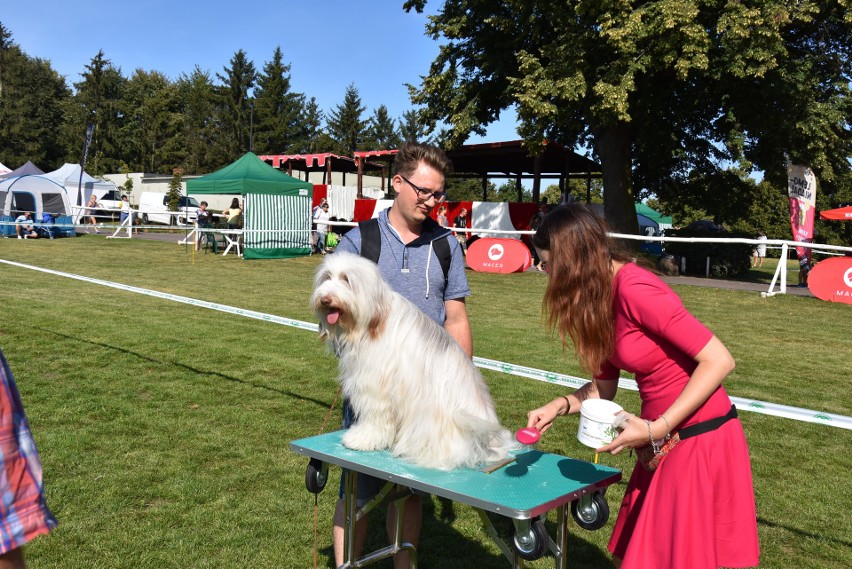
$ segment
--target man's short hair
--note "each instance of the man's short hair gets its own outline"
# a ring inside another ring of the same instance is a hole
[[[409,176],[415,171],[419,163],[423,162],[442,173],[445,177],[452,169],[452,164],[443,150],[433,145],[414,143],[409,142],[403,145],[397,152],[392,168],[392,175],[398,175]]]
[[[209,203],[205,201],[201,201],[200,204],[200,205],[207,206],[208,204]]]

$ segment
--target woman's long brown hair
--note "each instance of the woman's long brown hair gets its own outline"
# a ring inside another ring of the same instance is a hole
[[[631,257],[616,249],[615,243],[608,235],[607,226],[601,215],[585,205],[571,204],[558,207],[548,214],[532,239],[534,246],[549,253],[549,279],[543,302],[543,311],[549,327],[558,331],[564,346],[570,336],[582,368],[588,373],[597,374],[614,349],[614,331],[612,297],[613,270],[612,261],[629,262]]]

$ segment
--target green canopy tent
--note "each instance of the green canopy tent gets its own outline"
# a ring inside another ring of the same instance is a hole
[[[187,180],[187,193],[195,195],[212,194],[238,194],[244,196],[244,259],[286,258],[310,254],[312,184],[290,176],[276,169],[250,152],[231,164],[206,176]]]
[[[635,204],[636,213],[639,215],[645,216],[657,224],[659,231],[672,227],[672,216],[665,216],[643,203],[639,202]]]

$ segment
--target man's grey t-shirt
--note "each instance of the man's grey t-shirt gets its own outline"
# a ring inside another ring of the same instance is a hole
[[[378,218],[381,240],[381,253],[377,264],[382,275],[391,288],[413,303],[442,327],[446,319],[445,301],[467,297],[470,293],[464,267],[464,258],[457,240],[447,239],[452,255],[445,288],[443,269],[432,245],[433,241],[451,234],[450,230],[442,227],[429,217],[425,222],[421,236],[406,245],[389,222],[387,209],[379,213]],[[360,228],[356,227],[345,234],[334,250],[360,255],[361,243]]]

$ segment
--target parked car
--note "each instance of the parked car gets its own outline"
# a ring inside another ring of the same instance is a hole
[[[156,223],[170,225],[187,225],[194,224],[196,220],[196,212],[200,204],[194,197],[180,196],[178,211],[170,211],[168,205],[168,195],[163,192],[143,192],[140,197],[138,212],[142,219],[142,224]]]
[[[121,200],[121,191],[116,189],[117,190],[110,190],[100,198],[98,200],[99,205],[104,210],[97,210],[96,214],[99,221],[110,219],[113,221],[118,220],[120,216]]]

